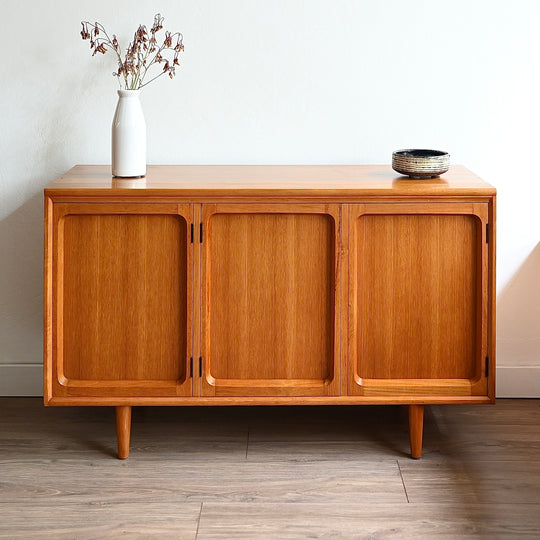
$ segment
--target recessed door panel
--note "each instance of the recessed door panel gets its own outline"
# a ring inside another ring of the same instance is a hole
[[[189,207],[182,216],[177,205],[137,205],[121,206],[95,204],[85,206],[83,212],[74,205],[59,208],[56,237],[60,247],[58,251],[56,293],[59,300],[56,316],[57,356],[57,380],[68,395],[156,396],[165,395],[191,395],[191,380],[188,368],[188,350],[190,346],[192,257],[188,237]]]
[[[205,339],[203,389],[204,395],[324,395],[335,391],[338,367],[336,336],[336,230],[339,219],[338,210],[298,205],[285,208],[274,205],[224,205],[216,207],[202,207],[208,234],[203,249],[205,256]]]
[[[349,292],[354,305],[350,318],[349,393],[362,395],[393,394],[450,394],[467,395],[484,394],[488,392],[483,363],[487,348],[486,318],[487,294],[487,253],[484,234],[487,205],[438,205],[434,207],[427,205],[350,205],[350,255],[352,259]]]

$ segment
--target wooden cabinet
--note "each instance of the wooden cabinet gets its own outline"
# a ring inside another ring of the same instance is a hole
[[[412,457],[421,454],[423,405],[431,403],[488,403],[494,401],[495,331],[495,190],[462,167],[455,167],[441,179],[414,182],[397,176],[386,166],[150,166],[143,188],[112,178],[106,166],[77,166],[45,189],[45,405],[107,405],[116,407],[120,458],[129,455],[130,407],[137,405],[286,404],[366,404],[395,403],[409,406]]]

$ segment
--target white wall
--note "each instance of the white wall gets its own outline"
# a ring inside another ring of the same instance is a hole
[[[0,0],[0,42],[3,50],[0,72],[0,394],[39,393],[42,346],[42,188],[76,163],[109,163],[110,123],[115,108],[117,83],[110,74],[116,68],[112,54],[92,58],[87,44],[79,37],[81,19],[98,20],[125,42],[140,22],[150,25],[156,10],[165,15],[165,28],[184,32],[185,53],[175,81],[162,78],[145,89],[142,101],[148,127],[148,163],[389,163],[392,150],[408,146],[448,149],[454,163],[464,164],[498,188],[498,333],[499,395],[540,396],[540,232],[538,151],[540,116],[540,31],[540,2],[533,0],[244,0],[81,1],[77,0]]]

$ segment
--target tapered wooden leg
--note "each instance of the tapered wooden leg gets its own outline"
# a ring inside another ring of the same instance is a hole
[[[424,405],[409,405],[409,429],[411,453],[411,457],[417,459],[421,457],[422,453],[423,425]]]
[[[131,406],[116,406],[116,425],[117,431],[118,453],[118,459],[125,459],[129,456],[130,444],[131,418]]]

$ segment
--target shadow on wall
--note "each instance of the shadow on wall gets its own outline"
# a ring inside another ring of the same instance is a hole
[[[41,193],[37,193],[7,217],[1,221],[0,234],[0,245],[2,246],[0,275],[2,284],[1,289],[0,317],[2,321],[0,328],[0,336],[1,352],[0,363],[40,363],[42,359],[42,338],[43,324],[42,320],[43,260],[43,198]]]
[[[538,243],[525,261],[497,297],[497,356],[500,363],[505,366],[540,366],[540,243]]]

